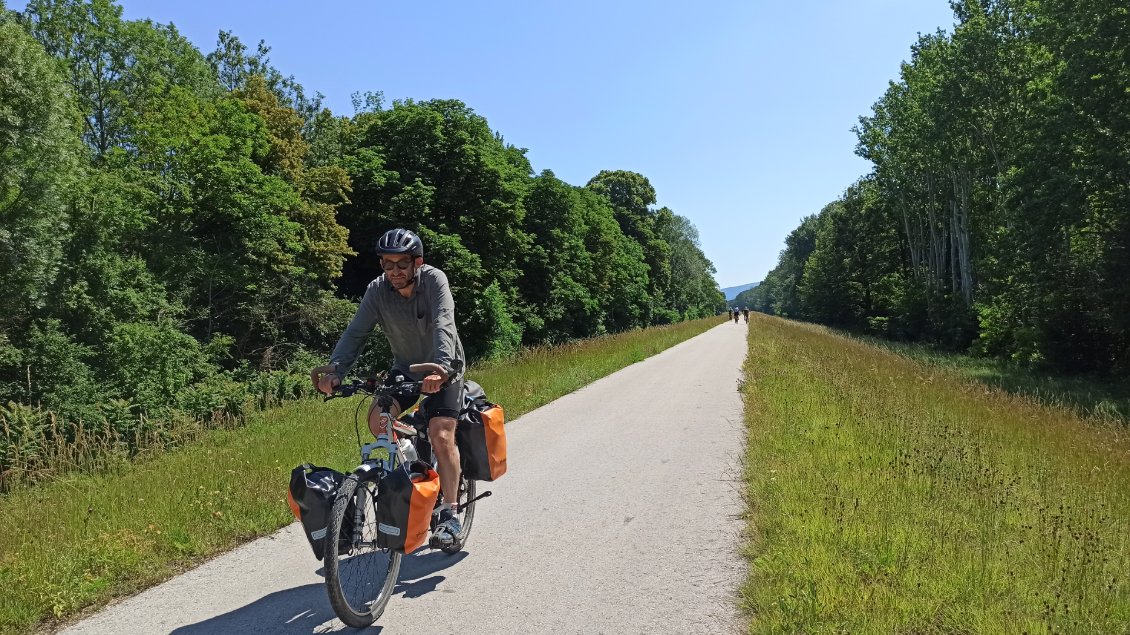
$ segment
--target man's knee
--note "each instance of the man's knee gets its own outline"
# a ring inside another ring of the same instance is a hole
[[[440,448],[453,448],[455,445],[455,439],[456,419],[451,417],[434,417],[429,420],[429,438],[433,446]]]

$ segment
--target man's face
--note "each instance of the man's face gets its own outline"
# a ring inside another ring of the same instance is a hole
[[[397,254],[395,255],[385,255],[381,257],[381,265],[385,274],[388,279],[396,289],[402,289],[411,284],[414,278],[415,269],[418,263],[414,261],[423,259],[414,259],[410,254]]]

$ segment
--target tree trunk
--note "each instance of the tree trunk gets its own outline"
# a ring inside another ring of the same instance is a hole
[[[952,264],[953,293],[959,293],[967,304],[971,303],[971,279],[969,245],[969,196],[970,178],[968,169],[951,168],[951,178],[953,186],[953,197],[951,201],[953,244],[951,252],[953,256]]]
[[[918,246],[919,232],[912,232],[909,215],[904,194],[900,190],[899,195],[899,206],[902,216],[906,238],[908,243],[912,275],[916,281],[920,279],[921,253]]]

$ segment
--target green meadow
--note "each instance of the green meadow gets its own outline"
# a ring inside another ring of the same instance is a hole
[[[1032,396],[1012,394],[941,364],[926,364],[817,327],[759,315],[750,324],[743,388],[748,435],[746,466],[749,540],[743,547],[751,567],[740,597],[752,633],[1011,633],[1089,633],[1105,635],[1130,632],[1130,434],[1122,421],[1106,416],[1083,417],[1076,409],[1049,405]]]

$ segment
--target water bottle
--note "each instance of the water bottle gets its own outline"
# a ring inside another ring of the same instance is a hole
[[[414,445],[408,438],[400,438],[398,441],[398,451],[401,465],[408,465],[418,460],[418,454]]]

